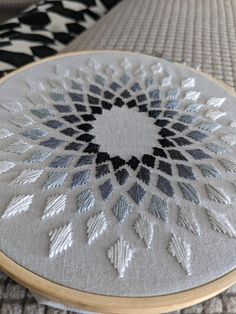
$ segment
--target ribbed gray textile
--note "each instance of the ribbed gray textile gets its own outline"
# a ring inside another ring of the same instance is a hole
[[[6,20],[17,15],[18,13],[27,7],[40,1],[38,0],[0,0],[0,23],[1,23]]]
[[[104,18],[89,30],[84,33],[64,50],[69,51],[103,49],[108,50],[110,49],[135,51],[149,54],[177,62],[183,62],[191,66],[196,67],[235,88],[236,86],[236,0],[230,0],[135,0],[124,0]]]

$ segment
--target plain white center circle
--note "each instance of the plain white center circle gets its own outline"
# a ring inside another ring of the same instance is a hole
[[[93,130],[91,131],[95,138],[94,142],[100,145],[100,151],[106,152],[111,155],[117,155],[124,158],[134,155],[139,158],[144,154],[152,154],[152,147],[157,146],[157,139],[158,135],[156,126],[154,125],[155,119],[148,117],[146,113],[139,112],[134,109],[129,109],[125,107],[114,107],[110,110],[103,110],[103,115],[96,115],[96,121],[93,122]]]

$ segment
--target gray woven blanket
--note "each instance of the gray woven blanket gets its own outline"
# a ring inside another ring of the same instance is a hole
[[[40,0],[0,0],[0,22],[4,21],[10,18],[15,16],[21,11],[29,5],[37,3]]]

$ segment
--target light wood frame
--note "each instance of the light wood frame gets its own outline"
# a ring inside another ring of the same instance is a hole
[[[87,311],[91,311],[99,313],[116,314],[142,314],[146,313],[150,314],[165,313],[187,307],[199,303],[212,297],[222,292],[236,282],[236,269],[230,272],[220,278],[201,286],[181,292],[167,295],[150,297],[120,297],[100,295],[77,290],[60,285],[38,275],[26,269],[10,259],[4,253],[0,252],[0,268],[12,278],[33,292],[37,294],[53,301]],[[74,56],[83,54],[100,52],[102,51],[85,51],[83,52],[75,52],[62,54],[44,59],[25,66],[0,79],[1,84],[16,74],[24,71],[42,63],[68,56]],[[223,85],[233,94],[233,90],[224,84],[217,81],[210,77],[209,78],[221,86]],[[130,54],[138,54],[131,52],[126,52]],[[207,76],[205,73],[201,75]],[[119,53],[121,51],[115,51]]]

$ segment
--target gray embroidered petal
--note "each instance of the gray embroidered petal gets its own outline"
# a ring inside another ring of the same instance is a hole
[[[172,256],[176,258],[178,262],[188,275],[191,275],[190,263],[191,253],[191,249],[190,244],[180,238],[179,236],[172,234],[171,237],[169,244],[167,248],[167,249]]]
[[[117,271],[119,275],[120,279],[121,278],[123,277],[127,267],[133,256],[133,251],[127,242],[121,238],[108,249],[107,254],[108,258],[113,266]]]
[[[136,221],[134,225],[134,229],[139,237],[139,238],[143,240],[147,248],[149,248],[151,247],[151,243],[153,238],[154,230],[153,226],[154,226],[153,222],[149,221],[147,218],[140,216],[141,217],[137,220]]]
[[[97,237],[103,233],[103,232],[107,227],[107,223],[106,218],[103,212],[100,213],[90,218],[89,219],[87,222],[87,226],[88,244],[90,244],[94,241]]]

